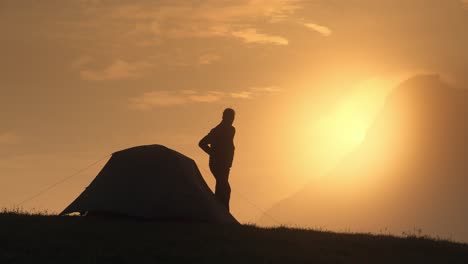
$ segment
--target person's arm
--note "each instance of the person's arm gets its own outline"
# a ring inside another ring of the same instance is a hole
[[[201,139],[199,143],[199,147],[205,152],[209,155],[210,155],[212,154],[212,150],[210,146],[211,136],[211,131],[210,133]]]

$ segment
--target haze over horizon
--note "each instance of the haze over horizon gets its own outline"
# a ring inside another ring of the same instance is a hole
[[[468,90],[452,88],[436,75],[420,75],[403,82],[389,96],[383,109],[369,130],[363,143],[336,166],[328,175],[311,181],[298,192],[278,203],[264,215],[261,223],[272,225],[271,216],[284,224],[306,227],[319,227],[334,230],[348,230],[366,232],[401,234],[421,231],[425,234],[462,241],[468,241],[468,235],[465,223],[468,221],[466,198],[468,163],[468,122]]]
[[[224,107],[236,109],[236,152],[230,178],[232,189],[232,212],[240,222],[257,222],[263,213],[251,203],[265,210],[314,183],[320,182],[337,170],[341,164],[368,139],[368,131],[382,111],[389,94],[402,83],[416,76],[438,75],[447,87],[468,90],[468,31],[468,3],[464,0],[400,0],[306,1],[296,0],[182,1],[72,0],[61,3],[54,1],[0,1],[0,91],[0,180],[0,207],[11,207],[33,194],[113,152],[136,145],[163,144],[195,159],[207,183],[213,188],[214,180],[207,167],[207,158],[196,144],[219,121]],[[25,205],[26,209],[60,211],[90,183],[104,165],[104,161]],[[396,148],[387,144],[386,148],[365,157],[385,157]],[[326,188],[332,195],[342,183],[336,178],[328,181]],[[384,110],[413,112],[413,104],[401,109]],[[367,183],[356,181],[351,183],[357,190]],[[400,127],[398,131],[408,131],[409,127]]]

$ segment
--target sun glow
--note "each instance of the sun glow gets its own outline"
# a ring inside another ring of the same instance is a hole
[[[313,127],[313,132],[318,140],[315,144],[316,147],[314,151],[319,151],[323,163],[334,163],[353,150],[361,144],[365,140],[368,127],[372,121],[372,114],[367,112],[365,108],[361,107],[360,108],[347,106],[344,106],[324,117]]]
[[[394,82],[381,79],[371,79],[356,84],[355,86],[351,87],[351,92],[343,96],[339,101],[323,110],[324,113],[316,120],[309,120],[303,136],[300,140],[302,162],[310,164],[310,168],[304,168],[305,170],[312,169],[315,171],[317,167],[322,168],[318,171],[325,173],[335,167],[337,163],[363,143],[366,138],[368,129],[371,127],[377,115],[382,108],[386,98]]]

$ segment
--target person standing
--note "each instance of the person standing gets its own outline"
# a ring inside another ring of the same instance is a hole
[[[222,121],[205,136],[199,141],[199,147],[209,155],[209,166],[212,173],[216,180],[215,197],[229,212],[229,204],[231,189],[228,180],[233,161],[235,147],[233,142],[235,133],[235,129],[232,125],[235,117],[235,111],[230,108],[223,110]]]

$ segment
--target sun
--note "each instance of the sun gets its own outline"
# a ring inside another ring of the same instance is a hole
[[[365,142],[368,130],[372,120],[371,115],[362,109],[354,107],[341,107],[326,115],[322,116],[319,120],[313,120],[307,125],[306,123],[302,134],[295,139],[297,143],[294,146],[299,156],[295,157],[304,172],[313,171],[314,174],[318,173],[325,174],[336,166],[340,161]]]
[[[348,126],[348,127],[344,132],[343,130],[342,138],[343,136],[343,141],[348,142],[348,145],[352,146],[356,146],[361,144],[365,141],[367,132],[366,126],[361,124],[359,124],[355,126]]]
[[[367,115],[358,109],[354,109],[341,109],[331,115],[324,118],[319,122],[317,127],[315,128],[319,137],[324,145],[324,148],[328,149],[331,155],[340,155],[340,153],[346,153],[356,148],[365,141],[367,131],[369,127],[369,123]]]
[[[370,79],[357,84],[354,93],[350,94],[339,103],[330,111],[329,115],[325,116],[319,125],[319,129],[329,136],[321,135],[329,140],[330,145],[335,145],[337,152],[348,152],[354,149],[363,143],[366,138],[367,132],[372,125],[378,113],[382,108],[386,97],[390,90],[391,82],[378,79]]]
[[[300,146],[298,153],[301,155],[300,160],[304,170],[310,169],[315,170],[320,167],[320,171],[326,172],[334,168],[336,164],[352,152],[358,149],[361,145],[365,144],[368,132],[382,108],[392,83],[379,79],[372,79],[357,84],[353,87],[352,92],[342,96],[342,98],[336,101],[331,105],[327,105],[316,119],[309,119],[309,121],[302,122],[302,128],[297,129],[297,131],[303,131],[297,139],[297,144],[294,146]],[[309,115],[304,114],[304,120],[306,120]]]

